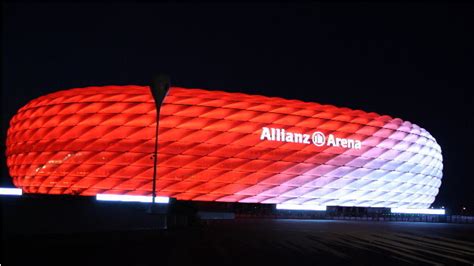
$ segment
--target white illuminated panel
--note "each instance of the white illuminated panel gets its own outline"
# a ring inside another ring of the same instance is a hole
[[[21,196],[22,194],[22,189],[16,188],[0,188],[0,195],[8,195]]]
[[[414,214],[426,214],[443,215],[445,214],[445,210],[443,209],[419,209],[401,208],[391,208],[391,213],[395,213]]]
[[[127,195],[106,194],[97,194],[95,199],[102,201],[111,201],[132,202],[137,202],[152,203],[152,197],[150,196]],[[155,203],[169,203],[169,198],[167,197],[161,197],[157,196],[156,198],[155,196]]]
[[[284,210],[305,210],[322,211],[326,211],[326,206],[309,205],[305,205],[287,204],[277,204],[276,207],[277,209]]]

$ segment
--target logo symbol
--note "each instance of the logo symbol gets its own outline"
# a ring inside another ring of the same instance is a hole
[[[313,144],[319,147],[324,145],[326,141],[326,139],[325,135],[321,132],[314,132],[312,136],[312,138]]]

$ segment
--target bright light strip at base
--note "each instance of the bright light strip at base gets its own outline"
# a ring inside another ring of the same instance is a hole
[[[152,203],[152,196],[127,195],[105,194],[97,194],[95,199],[102,201],[111,201],[132,202],[137,202]],[[169,198],[167,197],[162,197],[158,196],[156,197],[155,198],[155,203],[165,203],[165,204],[169,203]]]
[[[8,195],[21,196],[22,194],[22,189],[18,188],[0,188],[0,195]]]
[[[445,210],[443,209],[418,209],[400,208],[391,208],[391,213],[395,213],[414,214],[428,214],[439,215],[443,215],[445,214]]]
[[[276,207],[277,209],[282,210],[303,210],[322,211],[326,211],[326,206],[309,205],[305,205],[287,204],[277,204]]]

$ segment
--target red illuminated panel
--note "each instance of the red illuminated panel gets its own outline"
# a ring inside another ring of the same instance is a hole
[[[327,105],[245,94],[174,87],[170,89],[162,107],[160,116],[157,194],[185,200],[329,205],[427,208],[434,200],[442,179],[442,159],[440,147],[429,133],[416,125],[397,118]],[[152,184],[155,117],[155,106],[148,87],[132,86],[108,86],[64,90],[35,99],[19,110],[11,120],[7,138],[7,162],[14,184],[29,193],[93,195],[104,193],[139,195],[150,195]],[[314,132],[320,132],[324,139],[313,138]]]

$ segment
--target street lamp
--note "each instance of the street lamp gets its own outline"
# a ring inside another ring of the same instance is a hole
[[[160,115],[160,109],[164,99],[167,94],[170,87],[170,80],[168,76],[163,74],[159,74],[153,78],[150,88],[152,96],[153,96],[156,108],[156,122],[155,135],[154,158],[153,174],[152,191],[152,197],[151,212],[153,212],[155,203],[156,193],[156,184],[157,168],[158,146],[159,119]]]

